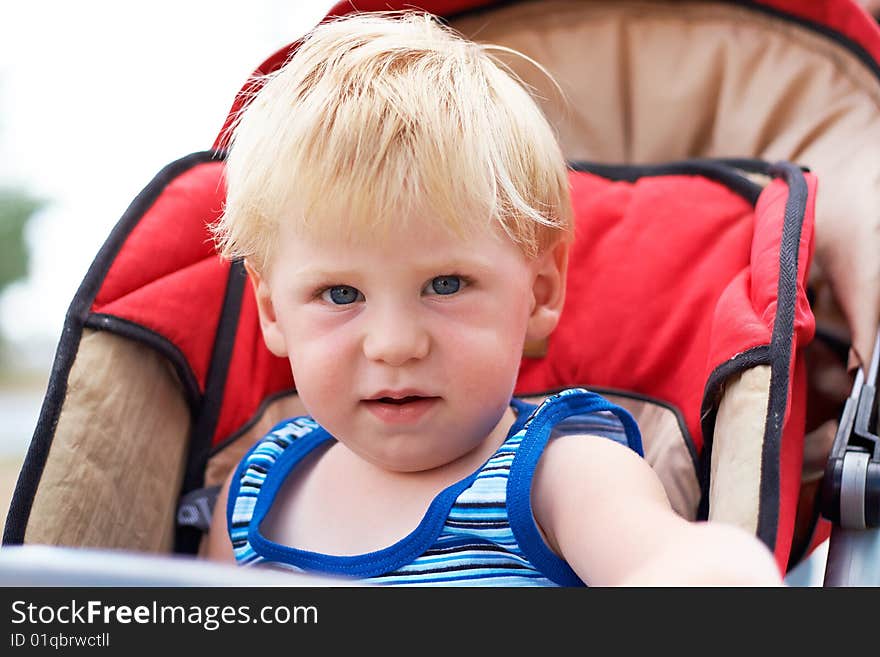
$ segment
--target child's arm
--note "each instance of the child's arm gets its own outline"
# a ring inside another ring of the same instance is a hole
[[[535,518],[550,547],[566,560],[584,582],[593,585],[668,586],[673,585],[769,586],[782,584],[781,576],[771,553],[757,538],[742,529],[717,523],[694,523],[684,520],[672,510],[660,481],[649,465],[629,449],[605,438],[586,436],[564,436],[551,441],[540,459],[533,484],[532,499]]]
[[[218,561],[234,562],[235,560],[227,526],[226,509],[229,489],[235,470],[234,468],[221,488],[214,506],[211,524],[208,536],[206,558]]]

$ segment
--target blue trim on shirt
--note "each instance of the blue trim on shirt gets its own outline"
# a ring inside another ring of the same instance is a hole
[[[259,531],[259,527],[272,504],[276,495],[292,469],[313,449],[328,440],[336,440],[320,426],[310,434],[294,441],[281,455],[269,471],[258,496],[248,531],[248,541],[255,552],[264,558],[284,562],[307,570],[365,578],[387,574],[411,562],[425,552],[438,538],[453,505],[461,493],[473,484],[484,467],[485,463],[469,476],[447,487],[434,498],[420,523],[411,533],[387,548],[358,555],[329,555],[290,547],[266,539]],[[518,413],[509,430],[504,443],[521,430],[528,421],[530,404],[514,399],[510,403]]]
[[[596,394],[582,389],[568,389],[550,397],[532,414],[525,426],[526,432],[511,465],[507,488],[507,500],[508,518],[512,532],[523,552],[532,564],[548,578],[563,586],[583,586],[584,584],[571,567],[548,547],[536,525],[531,505],[531,487],[536,466],[550,438],[552,428],[560,421],[572,415],[609,411],[619,418],[626,432],[628,446],[643,457],[643,451],[640,432],[635,421],[627,411]]]

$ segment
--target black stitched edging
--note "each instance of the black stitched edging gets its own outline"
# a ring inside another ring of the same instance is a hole
[[[160,334],[132,321],[109,314],[99,313],[91,313],[86,320],[84,326],[91,329],[107,331],[143,344],[155,350],[172,364],[182,385],[185,397],[191,414],[198,408],[202,400],[197,381],[185,357],[176,345]]]
[[[701,487],[705,486],[698,516],[705,519],[708,513],[708,474],[710,469],[712,438],[720,393],[726,378],[755,365],[770,364],[771,376],[762,452],[757,535],[771,550],[775,549],[779,518],[780,488],[780,461],[784,414],[787,403],[797,294],[797,278],[800,241],[808,194],[808,189],[802,170],[786,161],[771,166],[771,174],[785,180],[789,188],[785,209],[779,259],[779,276],[777,288],[777,304],[770,345],[754,348],[715,368],[706,385],[701,411],[704,445]]]
[[[692,159],[654,165],[616,165],[579,161],[569,163],[569,167],[576,171],[590,173],[612,180],[634,182],[641,178],[671,175],[698,175],[722,184],[754,206],[762,190],[761,186],[735,172],[729,162],[751,163],[756,167],[761,164],[764,168],[770,166],[760,160],[717,160],[716,159]]]
[[[771,371],[770,394],[762,454],[761,483],[757,534],[771,549],[775,548],[778,527],[780,495],[780,462],[785,408],[787,404],[797,295],[798,260],[801,235],[808,196],[808,187],[802,172],[796,167],[786,162],[781,162],[774,165],[773,175],[784,179],[790,189],[785,208],[785,215],[780,253],[780,271],[777,296],[777,306],[771,341]]]
[[[181,495],[202,486],[213,439],[222,406],[229,369],[239,322],[240,313],[247,276],[243,260],[237,260],[230,266],[223,305],[214,342],[210,363],[206,379],[205,393],[199,414],[195,421],[190,443]],[[178,525],[175,540],[175,553],[197,553],[202,533],[196,528]]]
[[[209,459],[222,451],[255,426],[260,420],[270,405],[279,399],[291,395],[296,394],[296,388],[289,388],[275,393],[265,398],[253,415],[239,429],[219,443],[210,451]]]
[[[69,374],[75,360],[82,334],[90,309],[112,263],[130,233],[171,181],[197,165],[221,158],[222,154],[206,151],[191,154],[168,165],[136,196],[115,226],[99,251],[78,289],[68,310],[54,359],[47,389],[35,430],[20,472],[7,516],[3,538],[3,545],[22,544],[34,499],[52,442],[66,393]]]
[[[880,80],[880,64],[859,43],[823,24],[816,23],[801,17],[784,12],[778,9],[759,4],[751,0],[718,0],[723,3],[743,6],[751,10],[769,15],[801,26],[831,39],[851,52]],[[501,0],[490,5],[464,10],[447,15],[442,20],[447,23],[471,15],[477,15],[490,12],[503,7],[522,3],[523,0]]]

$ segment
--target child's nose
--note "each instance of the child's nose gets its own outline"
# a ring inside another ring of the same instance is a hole
[[[374,313],[369,322],[363,344],[364,354],[369,360],[383,362],[392,366],[400,366],[411,360],[418,360],[427,356],[430,346],[430,337],[420,320],[404,310],[385,309]]]

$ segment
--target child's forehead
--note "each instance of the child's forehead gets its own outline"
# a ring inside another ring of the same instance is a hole
[[[308,269],[313,271],[362,267],[375,263],[389,269],[398,268],[412,270],[432,269],[438,267],[463,267],[489,269],[500,258],[526,259],[519,246],[495,223],[461,232],[436,219],[422,215],[418,216],[397,217],[396,221],[371,229],[362,224],[341,222],[331,229],[325,223],[318,228],[294,221],[280,223],[275,253],[275,260],[295,259],[301,271]]]
[[[291,240],[304,241],[317,251],[335,251],[341,249],[358,249],[369,248],[380,249],[392,254],[396,251],[404,252],[426,246],[439,249],[468,252],[514,244],[498,222],[488,217],[446,217],[429,209],[410,210],[398,209],[387,213],[361,212],[354,210],[338,212],[311,212],[295,211],[282,218],[279,224],[279,241]]]

